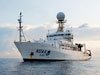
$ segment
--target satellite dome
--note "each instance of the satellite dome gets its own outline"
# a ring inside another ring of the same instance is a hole
[[[59,21],[64,21],[65,17],[65,14],[63,12],[59,12],[57,15],[58,22]]]

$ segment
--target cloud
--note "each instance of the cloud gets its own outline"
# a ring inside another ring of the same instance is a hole
[[[80,25],[78,28],[88,28],[88,23],[83,23],[85,24]]]
[[[2,24],[1,23],[0,28],[7,28],[14,29],[19,25],[15,24]]]
[[[85,27],[83,28],[73,28],[73,33],[76,39],[85,40],[96,40],[94,41],[100,40],[100,34],[99,36],[100,32],[100,27],[92,27],[94,28],[90,27]]]
[[[58,25],[54,23],[50,24],[43,24],[31,25],[25,25],[24,30],[25,28],[25,32],[26,31],[34,29],[41,27],[42,27],[48,30],[49,29],[53,29],[57,28]]]
[[[17,48],[13,45],[15,44],[13,43],[16,37],[16,31],[12,29],[6,28],[0,28],[0,33],[3,33],[1,34],[0,35],[0,58],[10,58],[14,57],[12,58],[17,57],[17,58],[22,56],[20,54],[17,50],[18,49],[14,49]]]
[[[21,57],[20,53],[18,51],[13,42],[14,42],[15,38],[16,39],[18,40],[18,36],[19,36],[18,32],[16,28],[16,26],[19,26],[15,24],[5,24],[7,25],[2,26],[4,25],[0,25],[0,35],[1,33],[0,38],[0,57]],[[81,25],[78,27],[71,29],[74,31],[72,31],[74,35],[74,38],[75,42],[84,41],[82,42],[88,43],[88,41],[95,41],[93,42],[98,41],[100,41],[100,34],[99,36],[100,32],[100,28],[98,27],[93,27],[93,28],[88,26],[87,24],[82,24],[84,25]],[[24,25],[24,31],[27,41],[30,40],[38,39],[41,38],[46,39],[46,34],[48,33],[48,29],[51,29],[52,31],[52,32],[56,32],[58,25],[54,23],[47,23],[49,24],[45,24],[31,25]],[[91,46],[92,48],[92,43]],[[51,33],[51,31],[49,32]],[[96,45],[95,47],[97,47]],[[99,49],[99,46],[98,47]]]
[[[55,23],[48,23],[44,24],[40,24],[32,25],[33,24],[26,25],[22,25],[24,30],[24,31],[33,30],[37,28],[42,27],[46,29],[53,29],[57,28],[58,25]],[[17,24],[2,24],[1,23],[0,28],[3,28],[14,29],[18,29],[19,25]]]

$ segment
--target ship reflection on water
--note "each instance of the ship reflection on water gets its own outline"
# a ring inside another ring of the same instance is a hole
[[[94,61],[94,59],[87,61],[41,61],[27,62],[23,62],[21,58],[21,60],[19,59],[0,59],[0,75],[96,75],[100,74],[100,65],[98,65],[100,62],[100,60],[96,59]]]
[[[35,61],[33,62],[24,62],[20,63],[17,67],[19,69],[17,69],[19,74],[23,75],[21,74],[32,75],[62,75],[71,74],[72,72],[71,73],[72,69],[72,66],[71,68],[72,62],[70,61],[58,61],[60,62],[56,61]]]

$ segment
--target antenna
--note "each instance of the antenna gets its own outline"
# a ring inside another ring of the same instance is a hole
[[[19,42],[23,41],[22,40],[22,33],[21,35],[22,31],[23,26],[21,26],[22,20],[21,21],[22,15],[21,11],[20,14],[20,18],[18,19],[19,25]]]
[[[57,15],[58,22],[59,26],[57,32],[63,32],[64,24],[66,21],[64,20],[65,18],[65,14],[63,12],[59,12]]]
[[[51,30],[48,30],[48,35],[50,31]]]

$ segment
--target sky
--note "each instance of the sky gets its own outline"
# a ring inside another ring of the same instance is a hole
[[[24,32],[27,39],[28,40],[32,40],[41,38],[45,39],[47,37],[45,37],[47,33],[48,29],[52,32],[51,30],[56,31],[58,25],[56,23],[57,21],[56,16],[58,12],[64,12],[67,22],[65,25],[65,29],[67,26],[71,26],[73,28],[74,40],[75,38],[74,42],[78,42],[85,43],[87,44],[87,48],[92,49],[97,52],[100,48],[99,49],[100,39],[100,18],[100,0],[0,0],[0,37],[0,57],[3,58],[8,58],[6,57],[13,58],[11,57],[17,58],[21,58],[21,56],[17,49],[16,48],[13,42],[16,40],[18,40],[18,32],[17,30],[19,25],[17,19],[19,18],[19,14],[21,11],[23,15],[22,20],[23,23],[22,24],[24,27]]]

